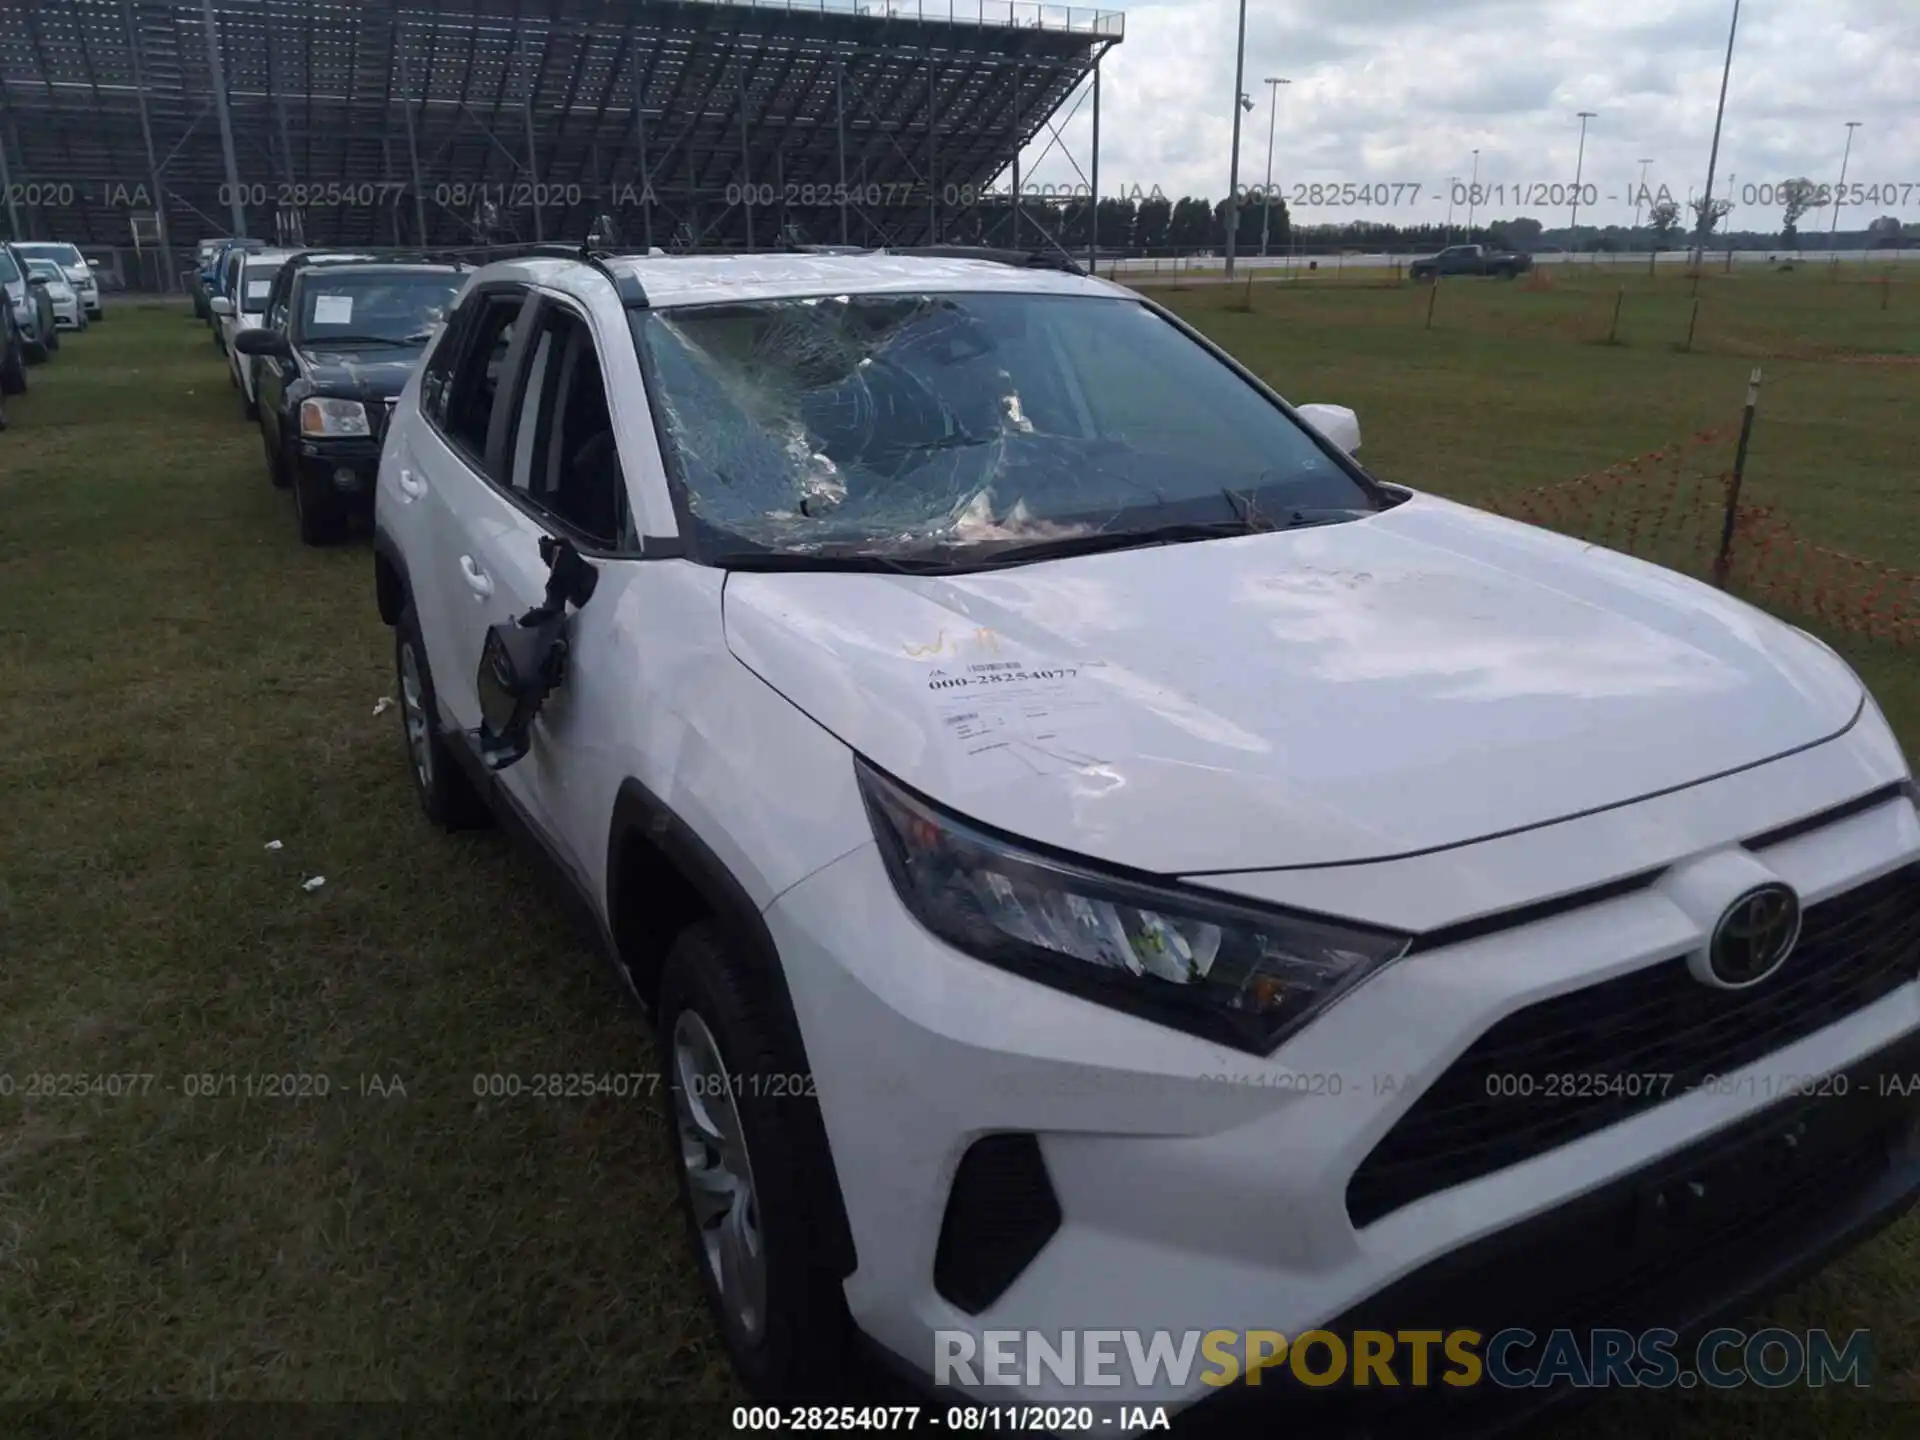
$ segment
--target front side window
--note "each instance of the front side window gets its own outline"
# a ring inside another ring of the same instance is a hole
[[[1354,518],[1380,507],[1374,492],[1302,427],[1213,353],[1143,304],[1128,299],[1021,293],[849,295],[642,311],[632,316],[678,501],[692,517],[696,552],[713,562],[747,553],[968,563],[1010,558],[1034,542],[1098,539],[1098,547],[1235,532]]]
[[[5,251],[0,251],[0,283],[12,283],[20,280],[22,276],[11,254]]]
[[[546,309],[539,331],[531,338],[533,347],[515,439],[509,484],[535,505],[597,545],[612,548],[621,542],[626,511],[625,488],[603,377],[591,330],[581,317],[556,304]]]
[[[457,273],[427,272],[372,272],[347,268],[314,267],[306,277],[295,316],[296,341],[306,345],[371,345],[391,347],[424,346],[444,320],[465,278]]]

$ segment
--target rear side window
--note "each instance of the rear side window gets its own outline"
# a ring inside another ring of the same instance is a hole
[[[497,401],[507,378],[505,371],[525,297],[521,292],[478,293],[469,304],[477,308],[461,339],[451,374],[447,377],[442,402],[441,428],[452,443],[465,452],[472,463],[483,470]]]
[[[4,251],[0,251],[0,282],[9,283],[22,279],[20,273],[11,255]]]

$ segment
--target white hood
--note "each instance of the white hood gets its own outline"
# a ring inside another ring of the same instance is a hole
[[[725,587],[726,634],[737,658],[856,751],[965,816],[1036,842],[1162,874],[1342,863],[1406,854],[1524,828],[1683,786],[1820,742],[1847,729],[1864,703],[1860,683],[1832,653],[1762,612],[1670,571],[1428,496],[1372,518],[1320,528],[1096,555],[942,579],[863,573],[734,573]]]

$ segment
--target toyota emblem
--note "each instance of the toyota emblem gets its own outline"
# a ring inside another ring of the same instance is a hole
[[[1719,988],[1742,989],[1759,983],[1777,972],[1791,954],[1801,933],[1802,911],[1796,891],[1778,882],[1760,885],[1740,896],[1728,907],[1717,924],[1707,952],[1706,974],[1700,977]]]

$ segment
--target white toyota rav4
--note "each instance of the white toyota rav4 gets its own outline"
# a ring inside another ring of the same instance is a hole
[[[1431,1327],[1692,1326],[1751,1300],[1899,1216],[1920,1191],[1915,1102],[1883,1077],[1920,1071],[1920,810],[1903,752],[1860,680],[1827,645],[1733,598],[1660,568],[1370,477],[1350,411],[1289,404],[1184,323],[1131,292],[1079,274],[977,257],[907,254],[506,260],[477,271],[387,424],[375,506],[378,605],[394,631],[406,741],[425,812],[448,826],[508,816],[553,860],[656,1025],[688,1218],[710,1300],[743,1380],[765,1397],[829,1394],[862,1354],[981,1401],[1157,1400],[1197,1423],[1289,1392],[1165,1375],[1095,1390],[1024,1363],[1008,1388],[936,1364],[991,1332],[1078,1334]]]

